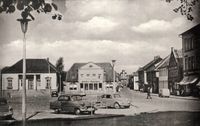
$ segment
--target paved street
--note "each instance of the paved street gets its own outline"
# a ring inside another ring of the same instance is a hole
[[[98,109],[96,112],[97,115],[106,114],[113,114],[122,115],[120,114],[127,115],[132,115],[139,114],[145,112],[149,112],[168,111],[200,111],[200,100],[196,98],[188,97],[179,97],[173,96],[169,98],[159,98],[157,94],[153,94],[151,99],[146,99],[146,93],[141,92],[137,91],[133,91],[125,88],[120,93],[122,96],[128,98],[131,102],[132,106],[128,109]],[[49,109],[49,105],[50,97],[41,96],[33,97],[28,98],[27,103],[27,117],[31,117],[31,119],[53,118],[76,118],[81,116],[76,116],[72,114],[55,114]],[[22,119],[21,118],[21,101],[19,97],[17,98],[13,98],[9,100],[14,109],[14,118],[18,120]],[[94,96],[89,98],[94,101],[96,97],[97,96]],[[81,115],[82,117],[85,116],[89,116],[87,115]]]

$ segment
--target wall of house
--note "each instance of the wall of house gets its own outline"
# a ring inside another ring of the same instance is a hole
[[[18,74],[2,74],[2,88],[3,90],[7,90],[8,84],[8,78],[12,78],[12,89],[9,90],[18,90]]]
[[[134,90],[139,90],[139,86],[138,79],[139,81],[138,76],[134,76]]]
[[[46,77],[50,77],[51,79],[51,89],[52,89],[56,90],[57,88],[57,80],[56,73],[40,74],[42,73],[35,74],[36,73],[32,74],[26,74],[29,75],[33,75],[33,90],[36,90],[36,75],[40,75],[40,84],[37,85],[37,89],[39,90],[42,89],[46,89]],[[2,74],[2,88],[3,90],[7,90],[8,84],[8,78],[12,78],[12,89],[9,90],[21,90],[22,88],[22,83],[21,85],[22,79],[19,79],[19,74]],[[26,84],[28,85],[28,79],[26,79]],[[28,86],[26,86],[27,90],[28,88]]]
[[[159,87],[158,85],[159,90],[165,88],[169,89],[168,88],[168,69],[166,68],[163,68],[159,69]]]
[[[44,74],[41,74],[41,86],[38,86],[38,89],[46,89],[46,78],[49,77],[51,78],[51,89],[56,90],[57,90],[57,78],[56,73],[48,73]]]

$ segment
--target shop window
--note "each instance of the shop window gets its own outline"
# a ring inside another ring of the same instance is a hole
[[[89,85],[89,90],[93,90],[93,84],[91,82]]]
[[[97,83],[94,83],[94,90],[98,90],[98,86]]]

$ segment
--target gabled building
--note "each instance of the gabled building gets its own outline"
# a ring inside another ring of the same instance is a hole
[[[157,64],[163,59],[159,57],[161,56],[155,56],[154,59],[144,66],[138,70],[139,78],[139,89],[143,88],[143,91],[146,91],[147,87],[147,86],[151,86],[152,88],[152,92],[154,93],[158,93],[158,77],[156,76],[156,72],[155,67],[156,69],[156,64]]]
[[[53,65],[46,59],[26,59],[26,87],[28,91],[27,92],[30,90],[57,90],[57,71],[54,65]],[[7,91],[16,91],[22,90],[23,66],[23,60],[21,60],[9,67],[5,67],[1,72],[2,72],[2,90]]]
[[[111,64],[109,63],[96,63],[91,62],[87,63],[74,63],[70,69],[69,70],[67,76],[67,80],[65,88],[66,93],[67,92],[79,92],[89,94],[98,93],[111,92],[115,92],[116,90],[116,85],[117,84],[113,83],[113,68]]]
[[[184,76],[182,80],[181,80],[179,84],[181,89],[181,95],[200,95],[200,57],[200,24],[197,25],[186,31],[181,34],[182,39],[183,55],[183,68]]]
[[[181,81],[183,77],[183,63],[182,50],[177,50],[172,47],[171,50],[169,62],[168,73],[168,77],[169,85],[170,93],[173,94],[178,95],[180,94],[179,89],[179,85],[176,84]]]

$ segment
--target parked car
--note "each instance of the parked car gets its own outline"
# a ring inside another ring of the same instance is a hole
[[[169,98],[170,97],[170,93],[169,89],[165,88],[161,89],[159,91],[159,97],[168,97]]]
[[[52,91],[51,93],[51,97],[58,97],[58,92],[56,91]]]
[[[0,119],[12,119],[13,114],[13,110],[12,107],[9,106],[6,98],[0,98]]]
[[[50,102],[50,109],[54,110],[56,113],[65,112],[71,112],[77,115],[85,112],[93,113],[94,114],[97,109],[93,106],[95,105],[91,103],[90,102],[83,99],[83,95],[77,94],[64,94],[66,95],[61,95],[54,101]]]
[[[119,95],[121,94],[104,94],[100,96],[98,96],[97,101],[97,103],[103,104],[103,106],[108,107],[113,107],[117,109],[122,108],[129,108],[130,106],[130,102],[127,100],[129,99],[123,98]]]

